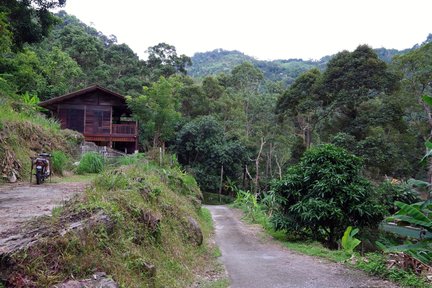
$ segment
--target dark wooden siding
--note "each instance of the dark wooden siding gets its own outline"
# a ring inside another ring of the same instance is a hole
[[[99,91],[95,91],[95,92],[90,93],[72,98],[64,101],[60,104],[67,105],[81,105],[112,106],[125,106],[125,102],[120,99],[114,96]]]
[[[86,106],[85,130],[84,134],[101,135],[106,134],[110,134],[111,130],[111,106]]]

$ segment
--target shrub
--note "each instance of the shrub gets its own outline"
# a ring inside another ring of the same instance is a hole
[[[102,171],[104,167],[104,161],[103,157],[99,154],[95,152],[87,152],[82,155],[81,159],[76,171],[78,174],[91,173],[98,173]]]
[[[51,160],[52,168],[53,172],[59,175],[63,176],[63,173],[69,160],[68,156],[63,152],[58,150],[52,152],[52,156]]]
[[[403,202],[407,204],[412,204],[421,201],[417,192],[413,189],[411,187],[408,183],[404,182],[398,183],[392,183],[392,181],[386,180],[377,187],[377,191],[381,198],[381,202],[385,205],[387,210],[389,214],[394,214],[397,210],[394,204],[396,200],[397,201]]]
[[[345,150],[328,144],[315,147],[306,151],[299,164],[292,166],[282,180],[274,183],[271,188],[277,195],[279,209],[274,214],[271,219],[275,229],[282,230],[309,237],[324,243],[331,248],[337,248],[337,240],[341,238],[345,227],[350,226],[360,227],[375,226],[383,219],[384,207],[380,204],[371,184],[360,174],[362,167],[361,159],[349,153]]]

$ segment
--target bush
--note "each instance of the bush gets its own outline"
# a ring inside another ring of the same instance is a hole
[[[379,202],[371,184],[360,174],[362,166],[361,159],[349,153],[345,150],[331,145],[322,145],[310,149],[306,151],[299,164],[292,166],[282,180],[275,182],[272,186],[272,191],[278,195],[277,199],[279,208],[274,214],[271,219],[275,229],[282,230],[309,237],[324,243],[331,248],[337,248],[337,240],[342,237],[344,230],[347,226],[364,227],[374,227],[382,220],[385,209]]]
[[[394,214],[397,210],[394,204],[396,200],[397,201],[403,202],[407,204],[412,204],[421,201],[417,192],[413,189],[411,187],[408,183],[404,182],[398,183],[393,183],[388,180],[386,180],[377,187],[377,191],[381,198],[381,202],[385,205],[387,210],[389,214]]]
[[[95,152],[87,152],[82,155],[81,159],[76,171],[78,174],[91,173],[98,173],[102,171],[104,167],[104,161],[103,157],[99,154]]]
[[[52,169],[54,173],[59,175],[63,176],[63,173],[69,161],[69,159],[67,155],[63,152],[58,150],[52,152],[51,165],[52,163]]]

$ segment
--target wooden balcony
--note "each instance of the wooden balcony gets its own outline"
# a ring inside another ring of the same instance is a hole
[[[124,122],[120,124],[112,124],[112,133],[110,133],[109,129],[97,129],[95,132],[91,133],[88,132],[84,134],[86,141],[99,141],[114,142],[112,141],[119,142],[137,142],[137,122]],[[90,129],[86,130],[87,131]]]
[[[125,135],[129,136],[132,135],[136,135],[136,123],[134,122],[130,122],[128,123],[116,124],[112,124],[112,135]]]

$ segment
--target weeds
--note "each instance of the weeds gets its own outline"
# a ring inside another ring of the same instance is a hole
[[[98,153],[94,152],[87,152],[82,155],[81,159],[76,171],[78,174],[91,173],[101,173],[104,167],[104,160],[102,156]]]
[[[56,150],[51,153],[52,157],[51,159],[52,161],[52,166],[53,172],[59,175],[63,176],[63,173],[69,161],[69,160],[67,156],[64,152],[57,150]]]

